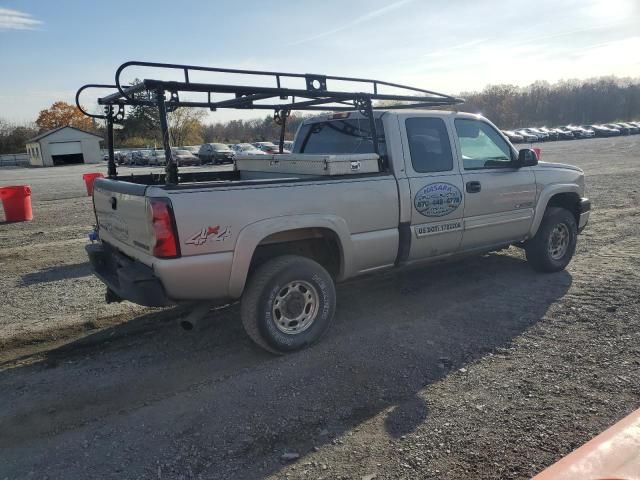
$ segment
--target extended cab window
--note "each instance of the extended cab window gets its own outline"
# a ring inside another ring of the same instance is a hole
[[[453,167],[453,159],[449,139],[444,121],[439,118],[419,118],[410,118],[405,121],[405,124],[409,146],[412,165],[415,172],[424,173],[450,171]]]
[[[369,120],[365,118],[358,119],[347,119],[331,120],[303,125],[296,136],[293,153],[319,154],[351,154],[374,153],[372,138],[369,126]],[[386,146],[383,126],[381,120],[376,118],[376,127],[378,139],[379,152],[381,156],[386,155]]]
[[[459,140],[464,169],[468,170],[490,168],[510,167],[512,164],[511,149],[505,140],[489,125],[480,121],[469,119],[455,119],[456,130]]]

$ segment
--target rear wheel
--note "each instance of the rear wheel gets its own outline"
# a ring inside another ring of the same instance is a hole
[[[569,264],[575,251],[577,239],[577,225],[574,215],[565,208],[557,207],[549,207],[545,213],[541,224],[535,236],[525,244],[526,258],[535,270],[543,272],[554,272],[562,270]]]
[[[250,279],[241,302],[241,316],[244,328],[253,341],[263,348],[275,353],[282,354],[302,349],[320,339],[330,326],[334,316],[336,300],[334,281],[328,273],[319,263],[304,257],[286,255],[270,260],[256,270]]]

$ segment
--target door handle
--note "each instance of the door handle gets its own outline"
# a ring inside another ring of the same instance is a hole
[[[469,193],[477,193],[481,191],[481,185],[479,181],[471,181],[466,183],[466,192]]]

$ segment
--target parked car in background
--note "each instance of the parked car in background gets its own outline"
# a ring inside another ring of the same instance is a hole
[[[290,152],[292,151],[294,142],[292,141],[284,141],[283,145],[284,149],[288,150]]]
[[[560,133],[555,130],[557,129],[553,129],[545,127],[541,127],[537,130],[539,130],[542,132],[547,134],[549,138],[547,139],[552,140],[558,140],[560,135],[558,134]]]
[[[638,134],[639,132],[640,134],[640,122],[632,121],[634,122],[626,122],[638,128],[639,130]]]
[[[514,131],[510,130],[502,130],[502,133],[508,138],[511,143],[521,143],[524,141],[524,137]]]
[[[151,150],[138,150],[133,152],[132,159],[133,165],[145,166],[149,164],[151,158],[152,152]]]
[[[636,134],[640,133],[640,127],[637,126],[630,122],[619,122],[618,125],[622,125],[621,126],[629,129],[631,135],[632,134]]]
[[[127,151],[114,151],[114,159],[116,163],[120,165],[124,163],[125,162],[126,152]]]
[[[266,155],[265,152],[257,148],[253,145],[248,143],[243,143],[239,144],[233,145],[233,149],[236,154],[251,155]]]
[[[211,163],[215,164],[228,163],[233,163],[234,152],[226,144],[218,143],[207,143],[200,146],[197,156],[201,159],[203,163]]]
[[[280,153],[279,146],[275,144],[272,142],[256,142],[252,144],[257,148],[268,154],[278,154]],[[290,151],[285,149],[282,153],[290,153]]]
[[[191,146],[185,146],[179,147],[180,149],[187,150],[194,154],[196,156],[198,156],[201,145],[193,145]]]
[[[620,130],[602,125],[588,125],[584,127],[594,131],[597,137],[607,137],[616,136],[621,134]]]
[[[529,143],[537,142],[541,139],[536,135],[527,131],[527,129],[517,129],[519,130],[515,130],[515,133],[522,136],[525,142],[531,142]]]
[[[573,133],[573,137],[581,139],[584,138],[590,138],[596,135],[595,134],[592,130],[590,130],[586,129],[580,126],[571,125],[567,125],[565,128]]]
[[[540,130],[541,129],[535,128],[527,128],[523,129],[534,135],[538,136],[539,140],[541,141],[545,141],[549,140],[549,134]]]
[[[156,149],[151,152],[151,155],[149,161],[149,165],[154,165],[161,166],[166,165],[166,157],[165,153],[163,149]]]
[[[123,156],[122,159],[121,164],[127,165],[131,165],[133,160],[132,159],[133,155],[133,151],[126,151]]]
[[[553,129],[558,133],[558,140],[571,140],[575,138],[572,132],[564,127],[557,127]]]
[[[179,167],[182,166],[197,166],[202,165],[203,161],[188,150],[182,149],[176,149],[172,151],[173,157]]]
[[[631,133],[630,129],[621,124],[617,123],[612,123],[608,124],[605,124],[604,126],[615,130],[619,130],[620,134],[623,135],[630,135]]]

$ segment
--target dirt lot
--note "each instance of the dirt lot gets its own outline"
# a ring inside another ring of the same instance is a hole
[[[378,275],[339,286],[336,325],[320,345],[291,356],[273,357],[255,348],[241,330],[236,305],[212,311],[205,326],[197,333],[182,332],[176,324],[181,309],[150,310],[129,304],[104,305],[102,287],[89,273],[82,246],[94,219],[79,174],[96,169],[84,166],[42,170],[1,169],[0,184],[30,183],[34,189],[34,222],[0,225],[0,231],[0,478],[47,478],[384,479],[390,478],[477,479],[528,478],[640,406],[640,136],[542,144],[544,160],[574,163],[585,170],[594,210],[590,225],[579,240],[577,255],[567,271],[546,276],[532,272],[517,249],[446,266]]]

